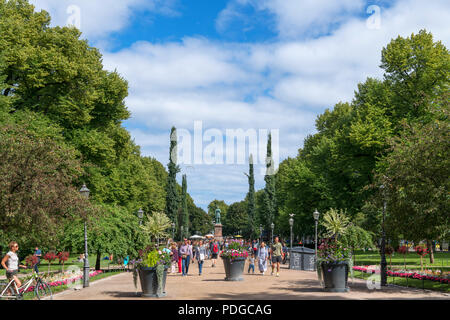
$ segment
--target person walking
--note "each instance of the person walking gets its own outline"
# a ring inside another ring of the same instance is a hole
[[[274,243],[271,248],[271,252],[272,270],[271,274],[273,277],[275,268],[276,266],[277,270],[276,276],[279,277],[280,267],[284,253],[283,254],[283,249],[282,245],[279,241],[279,237],[275,237],[275,239]]]
[[[269,254],[267,249],[265,245],[265,242],[261,242],[260,247],[258,251],[258,261],[260,273],[264,276],[264,275],[267,270],[267,262]]]
[[[219,245],[217,241],[216,240],[213,244],[212,251],[212,267],[215,267],[216,265],[216,261],[218,257],[219,251]]]
[[[34,256],[38,257],[37,258],[37,262],[34,266],[34,269],[36,273],[39,273],[39,271],[38,267],[40,264],[42,254],[41,250],[37,247],[35,249]]]
[[[255,255],[256,254],[252,253],[251,254],[249,257],[249,265],[248,272],[249,274],[251,269],[253,274],[255,273]]]
[[[189,270],[190,258],[193,256],[191,244],[190,246],[188,239],[184,239],[184,244],[181,246],[180,251],[182,262],[182,276],[187,276]]]
[[[180,252],[181,248],[181,242],[178,242],[177,246],[178,254],[178,273],[182,273],[182,257]]]
[[[177,246],[175,242],[172,242],[171,245],[172,258],[171,261],[171,272],[172,274],[175,273],[175,265],[178,263],[179,259],[178,250]]]
[[[199,272],[199,276],[203,275],[202,274],[203,265],[207,255],[207,250],[203,243],[203,241],[199,241],[198,245],[195,248],[195,256],[197,260],[198,264]]]
[[[24,265],[20,265],[19,259],[17,253],[17,252],[19,248],[18,243],[12,240],[9,244],[9,248],[10,250],[2,260],[1,263],[2,267],[6,270],[6,276],[9,282],[13,280],[14,280],[17,286],[17,287],[21,287],[22,283],[21,282],[17,276],[19,268],[24,268],[24,269],[28,268]]]

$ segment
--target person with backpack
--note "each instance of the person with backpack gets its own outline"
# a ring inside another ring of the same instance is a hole
[[[205,245],[204,247],[203,241],[199,241],[195,248],[195,252],[194,256],[196,257],[198,264],[199,272],[199,276],[203,275],[202,274],[203,265],[204,261],[206,258],[207,251]]]
[[[218,258],[219,250],[219,245],[217,241],[214,241],[212,248],[212,267],[215,267],[216,265],[216,259]]]

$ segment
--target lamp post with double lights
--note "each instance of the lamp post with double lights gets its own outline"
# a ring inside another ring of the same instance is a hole
[[[293,230],[294,220],[293,218],[295,214],[291,214],[289,215],[290,217],[289,221],[290,229],[290,248],[292,252],[293,240]]]
[[[271,243],[273,244],[274,229],[275,226],[274,223],[271,223]]]
[[[318,222],[320,215],[320,214],[317,209],[316,209],[313,215],[315,222],[315,261],[317,261],[317,248],[318,236],[317,234]]]
[[[89,287],[89,273],[90,269],[88,257],[88,252],[87,231],[87,219],[86,217],[84,224],[84,240],[85,250],[84,257],[83,278],[83,286],[84,288]],[[85,184],[84,184],[80,190],[79,193],[80,191],[81,196],[85,198],[87,200],[89,199],[90,191]]]
[[[142,223],[144,212],[142,208],[141,207],[138,211],[139,225],[142,225]]]
[[[381,263],[380,261],[381,268],[380,272],[381,280],[381,286],[387,286],[387,272],[386,274],[387,266],[386,256],[385,254],[386,250],[386,246],[385,221],[386,207],[387,207],[385,190],[385,186],[381,184],[380,188],[383,198],[383,204],[382,225],[382,231],[381,246],[380,250],[381,258]]]

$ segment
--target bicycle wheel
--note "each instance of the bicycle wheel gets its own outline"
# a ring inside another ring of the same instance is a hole
[[[16,296],[16,294],[13,288],[11,287],[9,287],[6,291],[2,297],[2,299],[8,300],[9,299],[13,299],[11,298]],[[1,288],[0,293],[4,290],[6,286]]]
[[[52,292],[50,287],[47,283],[43,282],[38,282],[34,290],[35,297],[39,300],[46,298],[52,300]]]

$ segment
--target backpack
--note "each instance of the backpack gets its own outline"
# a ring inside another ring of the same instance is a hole
[[[214,244],[213,248],[213,252],[216,253],[218,252],[218,248],[217,244]]]

